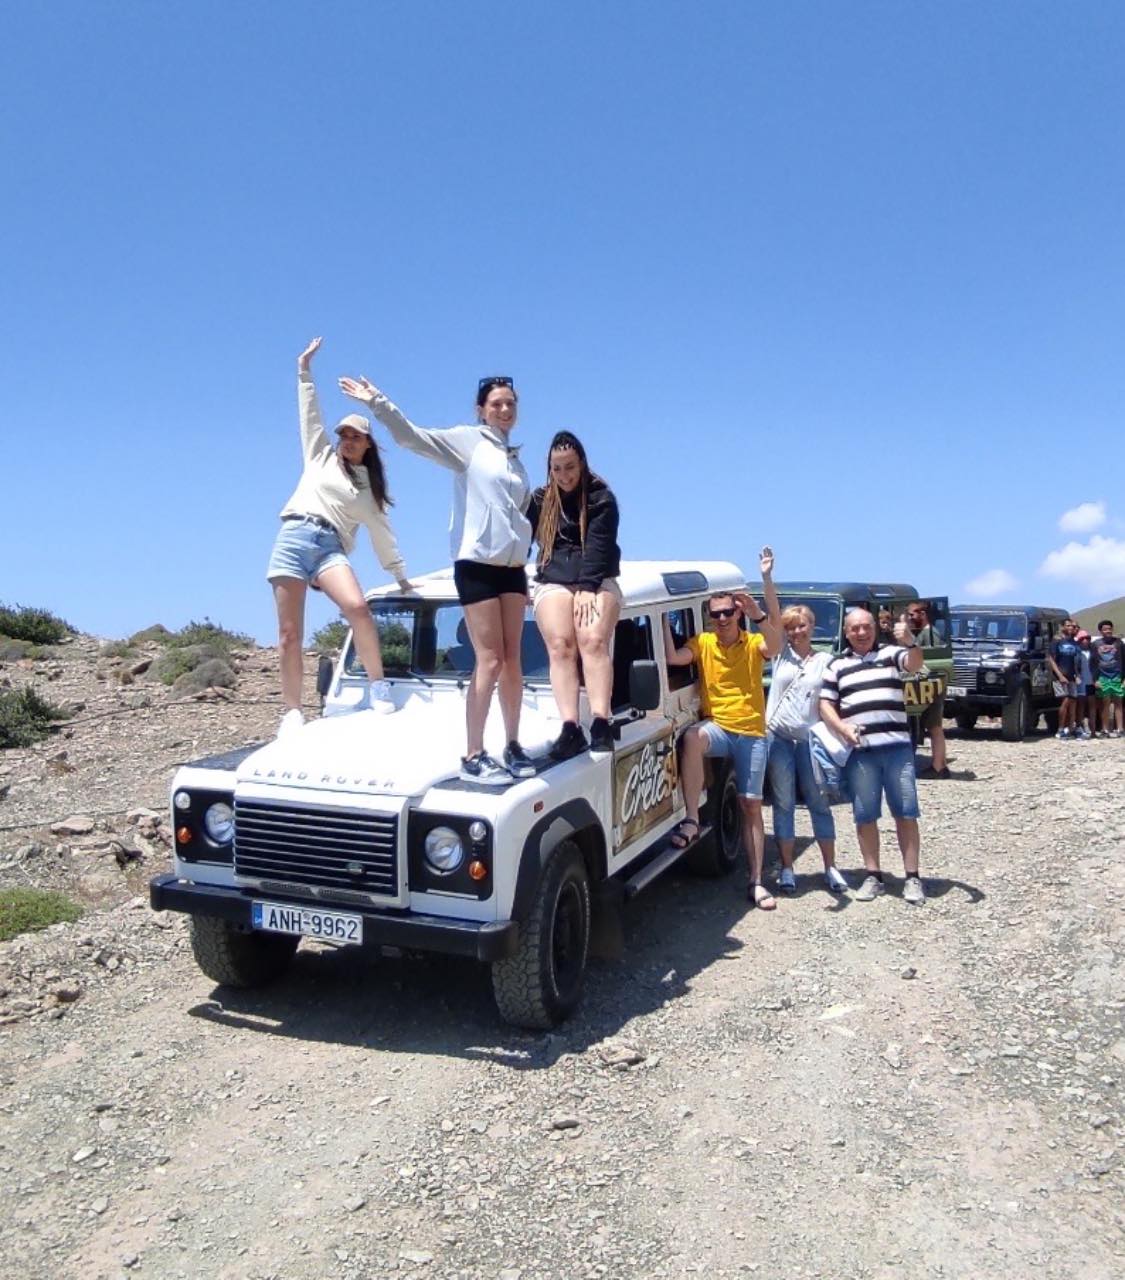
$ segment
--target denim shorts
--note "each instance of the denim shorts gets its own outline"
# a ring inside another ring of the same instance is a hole
[[[703,721],[699,726],[703,733],[706,745],[706,756],[730,759],[734,766],[738,795],[748,799],[762,799],[768,751],[766,738],[726,730],[711,721]]]
[[[337,532],[309,520],[284,520],[274,543],[267,571],[267,579],[296,578],[311,584],[325,570],[340,564],[349,564]]]
[[[917,795],[913,745],[907,743],[854,750],[849,757],[846,768],[848,785],[852,799],[854,820],[858,826],[877,821],[882,815],[881,799],[885,791],[889,810],[894,818],[917,819],[920,815]]]

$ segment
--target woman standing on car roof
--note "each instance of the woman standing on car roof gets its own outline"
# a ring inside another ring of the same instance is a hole
[[[527,512],[531,496],[530,480],[509,437],[517,420],[518,398],[511,377],[488,377],[480,380],[476,400],[478,423],[439,430],[416,427],[367,378],[342,378],[339,385],[345,394],[367,405],[398,444],[454,472],[453,508],[450,526],[454,578],[476,658],[466,699],[467,749],[459,770],[461,779],[495,786],[535,774],[535,767],[517,739],[522,695],[521,643],[527,598],[526,562],[533,531]],[[501,763],[484,751],[484,731],[493,692],[498,689],[507,745]]]
[[[334,447],[325,432],[310,362],[323,341],[317,336],[298,357],[298,399],[304,466],[298,486],[281,511],[281,523],[266,574],[273,588],[278,617],[282,694],[285,707],[278,736],[298,729],[303,722],[301,699],[304,610],[308,585],[325,592],[351,625],[356,647],[370,682],[369,707],[383,713],[396,711],[383,671],[378,635],[362,590],[348,560],[359,524],[367,526],[377,556],[386,571],[394,576],[405,590],[411,588],[386,512],[391,503],[379,450],[372,439],[370,425],[361,414],[348,414],[335,426],[339,444]]]
[[[571,432],[557,432],[548,449],[548,483],[534,492],[530,513],[539,546],[533,601],[536,620],[548,651],[552,687],[563,727],[549,754],[556,760],[571,758],[589,747],[596,752],[612,751],[613,741],[609,721],[613,674],[610,644],[620,610],[621,594],[616,579],[620,569],[620,549],[617,543],[619,517],[616,499],[604,480],[590,471],[583,445]],[[592,718],[589,744],[579,723],[579,654],[581,660]]]

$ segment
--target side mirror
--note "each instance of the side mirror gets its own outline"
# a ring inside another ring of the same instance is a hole
[[[335,666],[333,659],[325,654],[319,657],[316,685],[317,691],[320,698],[322,707],[331,687]]]
[[[657,662],[650,659],[631,662],[629,677],[629,692],[631,704],[640,711],[656,710],[661,704],[661,695],[659,669]]]

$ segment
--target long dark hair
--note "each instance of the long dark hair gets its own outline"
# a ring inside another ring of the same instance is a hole
[[[369,445],[360,463],[366,470],[372,495],[379,510],[383,512],[395,504],[388,491],[385,472],[380,451],[374,440],[370,440]],[[350,479],[355,480],[355,468],[341,455],[341,461]]]
[[[551,561],[558,532],[562,500],[562,494],[551,473],[550,465],[552,452],[564,450],[574,450],[580,462],[580,480],[577,488],[579,512],[579,527],[581,543],[584,549],[588,512],[588,495],[591,482],[598,478],[590,471],[585,450],[579,439],[570,431],[560,431],[552,438],[547,455],[547,482],[538,520],[537,535],[539,546],[538,565],[545,566]]]

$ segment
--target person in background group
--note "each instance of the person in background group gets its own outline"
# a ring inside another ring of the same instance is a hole
[[[877,646],[881,646],[896,643],[894,635],[894,617],[892,611],[885,606],[878,609],[878,625]]]
[[[304,464],[298,486],[280,513],[282,521],[266,574],[273,588],[278,617],[282,694],[285,707],[278,736],[297,730],[303,722],[301,700],[304,611],[308,585],[324,591],[351,625],[356,648],[370,682],[368,707],[383,714],[397,710],[384,677],[378,635],[364,595],[348,560],[359,524],[367,526],[377,558],[405,591],[411,588],[386,512],[391,503],[381,459],[367,419],[357,413],[344,417],[335,428],[340,443],[334,447],[325,431],[310,365],[323,340],[317,336],[298,357],[298,405]]]
[[[1052,642],[1046,657],[1055,681],[1061,687],[1058,738],[1064,740],[1077,736],[1077,711],[1080,692],[1081,668],[1081,650],[1076,639],[1078,627],[1074,619],[1068,618],[1063,623],[1061,635]]]
[[[552,687],[562,724],[562,731],[550,750],[551,758],[562,761],[590,748],[596,752],[612,752],[613,740],[609,721],[613,674],[610,647],[620,609],[621,593],[616,580],[620,570],[620,549],[617,543],[619,516],[615,496],[602,479],[590,471],[583,445],[571,432],[557,432],[548,449],[548,483],[534,492],[529,513],[539,547],[533,595],[534,613],[548,652]],[[592,718],[589,744],[579,723],[579,654]]]
[[[820,716],[836,736],[853,748],[845,766],[858,840],[867,875],[855,899],[868,902],[886,892],[880,862],[878,822],[884,793],[894,820],[905,872],[904,901],[921,906],[926,898],[919,871],[920,846],[918,805],[913,750],[905,708],[902,673],[916,673],[923,664],[923,656],[904,618],[895,625],[897,645],[876,648],[876,621],[866,609],[850,609],[845,618],[846,650],[832,659],[825,672],[819,703]]]
[[[705,719],[687,729],[682,738],[682,783],[686,815],[669,837],[675,847],[687,848],[700,834],[699,803],[704,781],[704,756],[730,759],[735,774],[742,812],[742,833],[750,870],[748,897],[751,904],[767,911],[776,908],[776,901],[762,882],[765,840],[762,803],[767,754],[762,673],[764,660],[776,654],[781,648],[780,611],[772,578],[773,552],[766,546],[759,557],[768,614],[744,592],[716,592],[707,603],[713,630],[690,637],[684,647],[676,648],[667,615],[662,618],[666,660],[671,667],[698,664]],[[761,626],[761,633],[748,633],[739,626],[743,614]]]
[[[1102,710],[1100,737],[1122,736],[1125,731],[1123,720],[1123,679],[1125,675],[1125,646],[1120,638],[1114,636],[1113,621],[1104,618],[1098,625],[1099,636],[1093,639],[1091,665],[1098,697]]]
[[[1080,649],[1080,665],[1079,696],[1077,714],[1078,734],[1084,739],[1089,739],[1097,733],[1097,700],[1092,665],[1091,640],[1090,632],[1079,630],[1075,637]]]
[[[777,886],[788,894],[797,889],[794,865],[796,796],[798,783],[810,815],[813,832],[823,858],[825,886],[833,893],[844,893],[849,885],[835,865],[835,827],[830,805],[826,802],[814,775],[808,733],[819,718],[819,691],[831,654],[814,650],[811,641],[816,617],[807,605],[793,605],[780,612],[777,622],[784,633],[785,643],[773,661],[766,713],[768,740],[768,774],[772,795],[773,829],[782,864]]]
[[[416,427],[367,378],[344,378],[339,383],[345,394],[367,405],[400,445],[454,472],[454,497],[450,528],[454,578],[476,659],[466,698],[467,750],[460,769],[460,779],[497,787],[534,774],[536,769],[517,739],[523,694],[521,645],[527,597],[526,562],[533,530],[527,514],[532,488],[510,435],[517,422],[518,399],[511,377],[481,378],[476,399],[478,423],[439,430]],[[483,738],[492,695],[498,690],[507,744],[501,764],[485,751]]]
[[[919,777],[931,779],[949,779],[951,775],[947,766],[946,743],[943,724],[944,718],[944,694],[940,694],[921,714],[921,728],[929,738],[931,753],[931,764],[919,773]],[[906,610],[907,621],[916,643],[923,650],[940,646],[942,641],[931,620],[927,602],[913,601]]]

